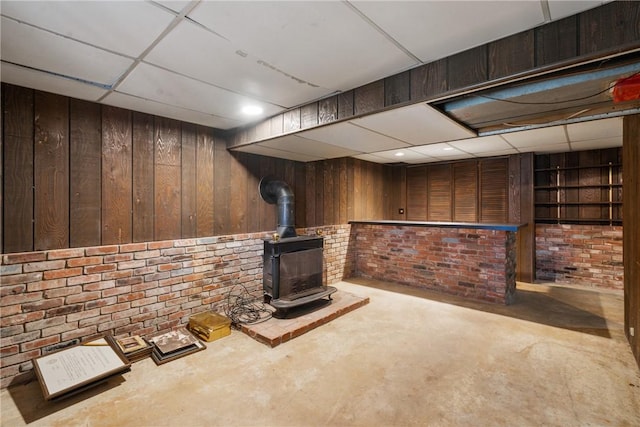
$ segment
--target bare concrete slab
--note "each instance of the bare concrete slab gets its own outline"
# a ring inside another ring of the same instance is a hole
[[[96,389],[62,402],[45,402],[37,381],[0,391],[2,427],[135,426],[493,426],[640,426],[640,372],[622,332],[623,294],[543,285],[518,285],[517,303],[507,306],[485,303],[469,304],[463,300],[381,282],[354,280],[333,285],[343,292],[370,299],[369,303],[272,349],[234,329],[230,335],[207,344],[207,349],[157,367],[149,358],[133,364],[131,371]]]

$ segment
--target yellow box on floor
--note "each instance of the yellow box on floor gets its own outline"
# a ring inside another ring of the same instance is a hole
[[[219,339],[230,334],[230,328],[231,320],[225,316],[212,312],[203,312],[194,315],[189,318],[188,329],[195,334],[202,340],[209,342]]]

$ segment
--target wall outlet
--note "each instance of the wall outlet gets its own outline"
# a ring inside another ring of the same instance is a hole
[[[629,333],[631,337],[634,337],[635,335],[635,331],[634,327],[630,327],[629,329]]]

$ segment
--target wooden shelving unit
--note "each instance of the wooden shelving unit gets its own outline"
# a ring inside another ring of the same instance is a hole
[[[535,222],[544,223],[601,224],[622,225],[622,164],[618,161],[599,162],[593,159],[619,157],[619,148],[577,153],[565,153],[561,155],[538,155],[535,171]]]

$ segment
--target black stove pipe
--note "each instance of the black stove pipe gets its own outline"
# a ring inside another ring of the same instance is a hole
[[[294,210],[294,196],[293,192],[287,183],[271,176],[266,176],[261,179],[259,185],[259,192],[263,200],[270,204],[277,204],[277,233],[280,238],[293,237],[297,236],[294,225],[295,221]]]

